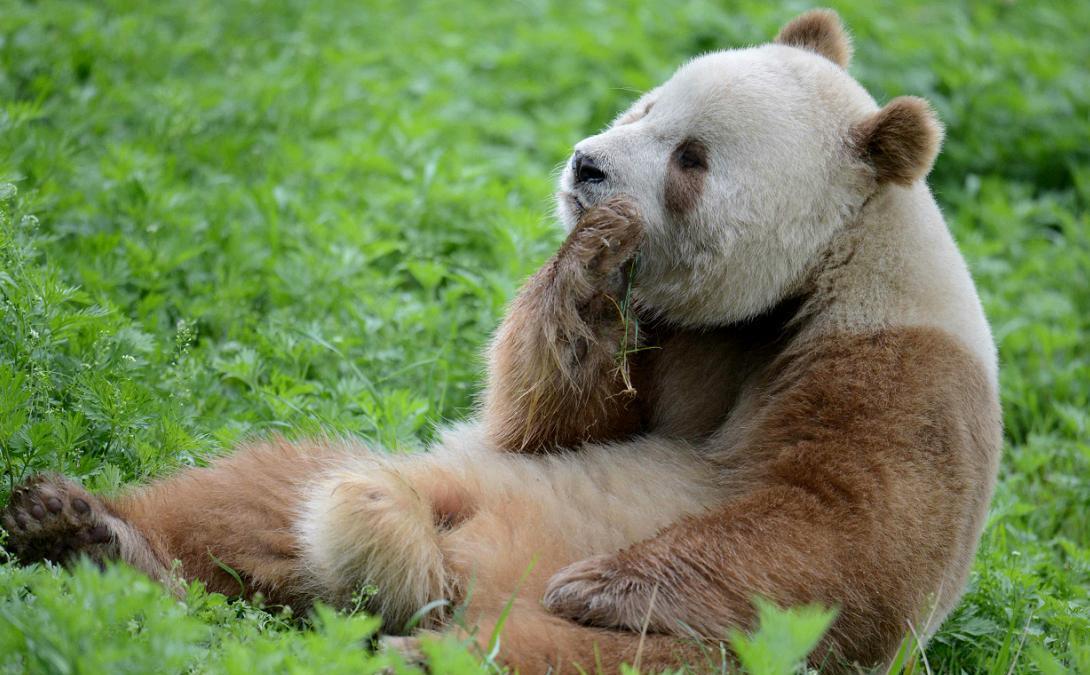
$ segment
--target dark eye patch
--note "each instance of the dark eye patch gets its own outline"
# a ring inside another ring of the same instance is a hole
[[[708,154],[706,146],[699,140],[690,138],[680,143],[674,151],[672,158],[675,163],[682,169],[686,171],[706,170],[708,167]]]
[[[664,198],[666,208],[675,215],[683,215],[697,207],[703,191],[704,180],[708,167],[708,148],[699,140],[690,138],[679,144],[671,154],[666,171]]]

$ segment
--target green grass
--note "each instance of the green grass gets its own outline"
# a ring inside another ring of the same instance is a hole
[[[688,57],[704,50],[762,42],[805,5],[800,3],[474,2],[76,2],[0,0],[0,504],[15,481],[43,468],[71,473],[99,491],[207,461],[249,434],[333,431],[359,435],[396,451],[424,448],[438,422],[467,416],[480,383],[481,347],[517,286],[557,245],[561,232],[550,220],[553,169],[577,142]],[[949,132],[931,182],[974,272],[1000,348],[1007,444],[997,494],[966,598],[928,647],[927,664],[935,673],[1090,672],[1090,146],[1090,4],[872,2],[835,3],[856,35],[855,73],[880,100],[907,92],[933,101]],[[128,570],[66,572],[0,564],[0,670],[20,672],[369,672],[383,663],[352,647],[375,629],[371,619],[322,611],[303,630],[290,618],[193,589],[181,605]],[[441,671],[472,671],[472,658],[453,644],[431,646]],[[786,630],[746,644],[784,644]]]

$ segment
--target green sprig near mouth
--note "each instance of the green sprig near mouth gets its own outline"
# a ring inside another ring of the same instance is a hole
[[[616,359],[618,375],[625,387],[619,394],[629,396],[634,398],[638,393],[632,382],[631,373],[631,355],[650,349],[657,349],[652,346],[640,346],[640,322],[634,307],[633,287],[640,262],[641,254],[637,253],[628,266],[626,287],[624,296],[620,303],[615,303],[624,329]]]

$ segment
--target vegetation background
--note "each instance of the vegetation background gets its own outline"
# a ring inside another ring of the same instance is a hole
[[[573,145],[695,53],[767,41],[805,3],[562,1],[122,1],[0,0],[0,504],[14,483],[36,470],[63,471],[104,492],[208,460],[253,434],[353,433],[398,453],[425,448],[436,424],[468,415],[480,383],[480,349],[518,285],[555,248],[562,234],[550,218],[554,171]],[[975,274],[1000,350],[1007,442],[998,490],[966,598],[910,670],[958,673],[1090,671],[1090,213],[1090,2],[880,2],[833,2],[855,34],[854,72],[881,102],[901,93],[927,96],[947,126],[947,141],[930,181]],[[367,672],[386,662],[352,646],[375,628],[372,619],[324,610],[305,621],[192,588],[183,604],[127,569],[62,571],[0,564],[0,670],[7,672]],[[437,672],[474,672],[477,660],[453,644],[432,646]],[[773,655],[794,630],[788,621],[765,631]]]

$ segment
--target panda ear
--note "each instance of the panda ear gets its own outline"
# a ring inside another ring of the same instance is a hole
[[[879,184],[890,182],[907,186],[928,174],[938,153],[943,138],[943,129],[930,105],[923,98],[904,96],[895,98],[883,108],[852,127],[851,142],[854,152],[873,167]]]
[[[796,47],[815,52],[843,68],[848,68],[852,54],[851,40],[843,26],[839,17],[835,11],[826,9],[817,9],[805,12],[788,23],[781,29],[774,42],[782,45]]]

